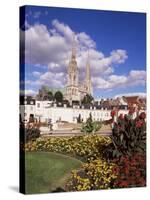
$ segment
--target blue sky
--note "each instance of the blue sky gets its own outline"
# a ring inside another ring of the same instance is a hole
[[[80,81],[82,82],[85,77],[85,68],[88,50],[90,54],[91,73],[92,75],[93,94],[95,98],[107,97],[113,97],[121,94],[142,93],[142,94],[146,92],[145,86],[146,78],[146,15],[143,13],[137,13],[117,12],[92,10],[74,9],[56,8],[33,6],[26,6],[25,11],[25,19],[21,19],[21,42],[23,42],[22,35],[25,34],[25,80],[22,80],[21,89],[25,88],[27,94],[31,93],[35,94],[42,85],[47,85],[52,88],[64,88],[67,82],[67,66],[70,58],[73,32],[75,32],[76,36],[76,43],[77,59],[80,75]]]

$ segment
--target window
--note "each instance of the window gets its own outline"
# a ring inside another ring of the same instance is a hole
[[[31,101],[30,104],[33,105],[33,101]]]
[[[37,107],[40,108],[40,103],[37,103]]]
[[[24,113],[24,116],[27,116],[27,113]]]

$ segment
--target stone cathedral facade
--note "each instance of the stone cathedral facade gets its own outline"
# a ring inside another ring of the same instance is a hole
[[[68,80],[66,88],[65,99],[67,99],[70,103],[73,101],[80,101],[85,97],[83,96],[88,95],[86,94],[92,95],[91,74],[90,71],[90,64],[89,53],[88,51],[87,61],[85,65],[85,72],[86,72],[85,76],[85,80],[84,80],[81,82],[79,82],[79,70],[76,59],[76,50],[75,39],[74,39],[72,47],[72,52],[71,59],[70,59],[67,71],[68,73]]]

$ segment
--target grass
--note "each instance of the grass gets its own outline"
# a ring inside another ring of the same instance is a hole
[[[58,190],[58,188],[63,188],[70,174],[71,170],[79,168],[81,166],[82,162],[74,158],[60,154],[56,153],[48,152],[27,152],[25,158],[25,167],[26,177],[25,175],[26,186],[25,184],[27,194],[42,193],[46,193],[53,192]]]

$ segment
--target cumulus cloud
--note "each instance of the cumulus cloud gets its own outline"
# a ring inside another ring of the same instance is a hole
[[[68,49],[68,46],[65,40],[62,36],[53,36],[51,37],[50,33],[45,25],[41,25],[37,24],[25,31],[25,47],[26,45],[25,54],[25,62],[28,63],[37,65],[38,64],[43,65],[47,65],[52,62],[57,62],[66,58]]]
[[[26,96],[30,95],[33,96],[37,94],[37,92],[33,90],[20,90],[20,94],[23,95],[28,95]]]
[[[35,71],[32,73],[34,77],[40,77],[41,73],[37,71]]]
[[[114,98],[125,96],[129,97],[130,96],[139,96],[141,98],[146,98],[146,93],[141,93],[143,92],[139,93],[125,93],[119,94],[114,96]]]
[[[25,63],[33,64],[35,66],[47,66],[47,73],[40,73],[36,71],[33,72],[33,76],[37,78],[36,82],[30,81],[29,85],[41,85],[45,84],[54,87],[64,87],[67,82],[67,68],[71,55],[72,43],[74,31],[70,26],[55,19],[54,19],[51,24],[52,25],[50,29],[44,24],[35,24],[31,26],[29,25],[25,31],[21,31],[21,39],[23,42],[25,37]],[[85,77],[85,70],[87,59],[88,50],[90,57],[90,62],[93,87],[101,89],[109,89],[131,86],[144,85],[145,83],[146,72],[141,70],[142,71],[134,70],[130,71],[128,75],[115,75],[115,66],[124,63],[128,57],[126,50],[121,49],[117,49],[110,52],[110,55],[106,56],[101,51],[97,50],[95,41],[85,32],[78,32],[80,33],[75,33],[76,43],[77,61],[80,75],[79,79],[83,81]]]
[[[116,49],[118,50],[113,50],[111,53],[111,57],[110,57],[112,62],[116,63],[114,62],[116,62],[120,64],[120,63],[124,63],[127,58],[128,58],[127,53],[126,51],[121,49]]]
[[[94,77],[92,78],[93,84],[96,88],[103,89],[109,89],[118,88],[131,87],[141,85],[145,85],[146,81],[146,72],[143,70],[131,70],[127,76],[123,75],[114,75],[114,74],[109,76],[105,79],[97,77]]]
[[[82,33],[77,34],[77,38],[79,42],[81,45],[81,46],[85,47],[83,46],[90,48],[95,48],[96,47],[96,43],[91,39],[89,35],[88,35],[84,32],[80,32]]]
[[[56,19],[52,21],[52,24],[54,28],[53,30],[55,30],[55,32],[60,33],[58,34],[63,35],[66,40],[69,40],[69,42],[72,42],[74,32],[72,30],[69,26],[63,23],[61,23]]]
[[[66,75],[65,77],[63,72],[55,73],[53,73],[49,71],[45,73],[40,76],[39,80],[35,82],[35,84],[44,85],[49,85],[51,87],[60,88],[64,87],[64,85],[66,82]]]

